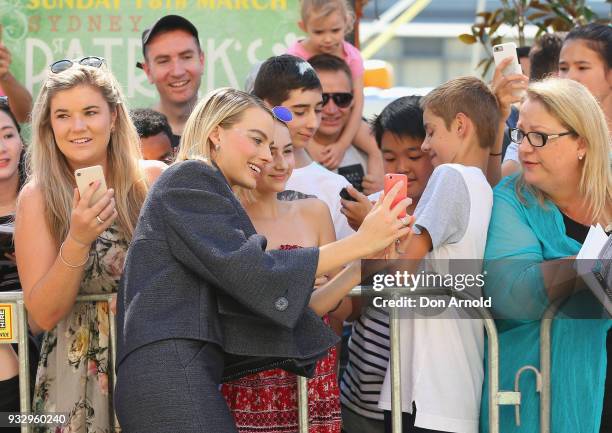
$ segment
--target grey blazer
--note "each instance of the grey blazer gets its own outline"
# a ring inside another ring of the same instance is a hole
[[[117,320],[118,345],[117,364],[139,347],[161,340],[176,338],[208,341],[220,346],[232,364],[242,366],[225,377],[235,377],[248,373],[250,362],[254,357],[289,358],[312,360],[324,355],[337,341],[337,337],[308,306],[314,282],[318,258],[318,248],[266,251],[266,238],[257,234],[249,218],[219,170],[200,161],[186,161],[171,166],[153,185],[143,206],[126,259],[123,276],[118,289]]]

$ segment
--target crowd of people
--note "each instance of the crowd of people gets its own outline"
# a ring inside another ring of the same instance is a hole
[[[529,74],[503,75],[509,60],[497,66],[490,85],[475,77],[458,77],[441,84],[425,96],[405,96],[394,101],[367,123],[363,118],[364,65],[359,50],[345,40],[355,18],[344,0],[302,0],[300,28],[307,34],[284,54],[269,58],[253,70],[244,91],[225,87],[199,95],[205,64],[197,27],[184,17],[167,14],[142,33],[143,61],[138,63],[160,96],[155,107],[129,110],[122,88],[103,58],[95,56],[54,61],[35,100],[10,72],[11,53],[0,44],[0,224],[15,235],[0,261],[0,291],[22,290],[29,318],[33,413],[68,413],[67,426],[34,428],[36,432],[191,432],[290,433],[298,429],[297,375],[308,376],[308,425],[310,433],[390,433],[389,310],[347,295],[363,278],[362,259],[405,259],[441,274],[452,259],[473,259],[470,272],[487,274],[483,295],[490,296],[499,336],[501,389],[513,390],[515,374],[523,365],[539,365],[540,319],[551,302],[563,299],[562,314],[594,300],[567,263],[578,254],[592,224],[612,230],[611,120],[612,116],[612,27],[602,24],[582,25],[565,34],[543,35],[528,52]],[[451,309],[443,319],[434,317],[400,320],[402,432],[489,432],[486,339],[482,320],[463,320]],[[551,432],[612,433],[612,319],[555,319],[552,333]],[[500,407],[501,432],[539,431],[539,397],[533,376],[521,380],[521,424],[516,426],[513,406]],[[18,358],[12,345],[0,345],[0,412],[19,411]],[[105,179],[78,190],[74,170],[101,165]],[[407,175],[407,197],[396,204],[401,183],[383,193],[384,173]],[[117,365],[111,363],[109,309],[117,315]],[[82,294],[115,294],[114,302],[75,302]],[[29,143],[20,138],[20,123],[32,124]],[[347,323],[351,323],[348,345],[339,344]]]

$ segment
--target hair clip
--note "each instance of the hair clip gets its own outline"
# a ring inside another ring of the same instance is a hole
[[[278,120],[282,122],[287,123],[293,120],[293,116],[291,111],[286,107],[282,106],[276,106],[271,109],[271,110],[274,115]]]

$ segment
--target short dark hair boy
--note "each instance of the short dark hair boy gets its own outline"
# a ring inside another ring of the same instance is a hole
[[[146,108],[135,109],[130,111],[130,116],[141,140],[141,148],[144,159],[150,159],[157,160],[168,163],[171,162],[174,153],[172,143],[173,135],[168,122],[166,116],[154,110]]]
[[[321,84],[314,69],[308,62],[298,57],[287,54],[275,56],[268,59],[261,65],[254,83],[253,94],[265,100],[274,105],[280,105],[289,98],[289,95],[292,90],[321,90]]]
[[[398,137],[405,137],[423,140],[425,137],[425,130],[423,124],[423,111],[420,107],[421,96],[405,96],[397,99],[390,103],[379,115],[374,117],[371,122],[371,126],[373,134],[379,147],[381,146],[383,136],[386,131]]]

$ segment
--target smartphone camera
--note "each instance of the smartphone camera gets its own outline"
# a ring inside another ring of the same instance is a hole
[[[79,173],[78,171],[76,175],[80,177],[81,175],[80,171]]]
[[[503,51],[503,47],[502,47],[498,45],[499,46],[496,46],[492,49],[494,49],[494,52],[498,52]]]

